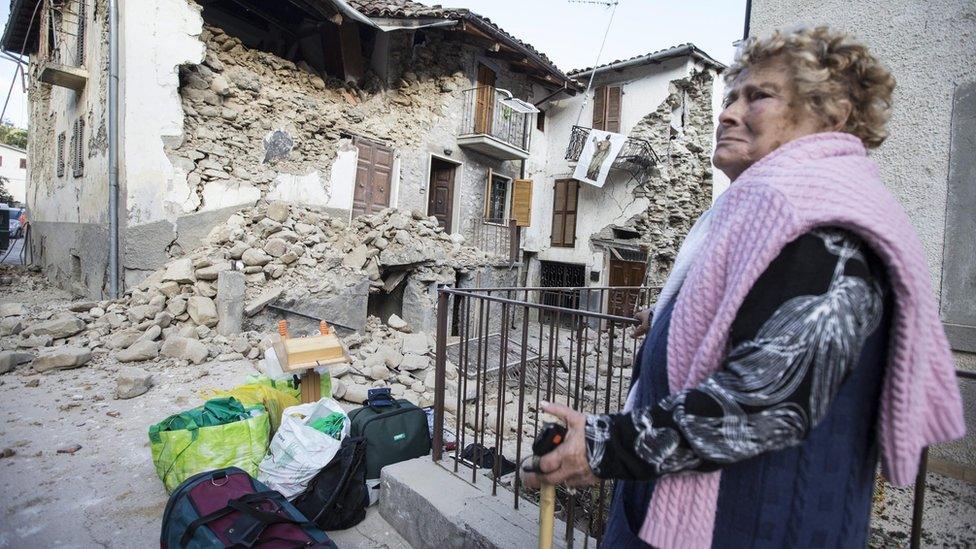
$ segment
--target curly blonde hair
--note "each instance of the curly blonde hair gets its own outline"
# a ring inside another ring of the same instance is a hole
[[[725,75],[726,82],[731,83],[747,69],[781,62],[789,71],[796,95],[803,104],[832,124],[842,119],[846,111],[842,103],[847,100],[852,108],[842,131],[855,135],[869,148],[879,147],[888,135],[885,125],[890,115],[892,94],[896,80],[866,48],[846,34],[832,31],[825,26],[786,31],[776,31],[768,37],[748,39],[738,51],[734,62]]]

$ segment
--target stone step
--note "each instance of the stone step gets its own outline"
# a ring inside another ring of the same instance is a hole
[[[496,496],[491,496],[491,480],[473,485],[426,456],[385,467],[381,473],[380,515],[409,543],[416,549],[429,548],[516,548],[535,547],[538,540],[538,506],[522,499],[517,510],[513,508],[513,493],[501,488]],[[565,522],[556,519],[554,548],[565,548]],[[573,547],[584,547],[584,535],[577,531]],[[596,547],[595,541],[591,538],[585,546]]]

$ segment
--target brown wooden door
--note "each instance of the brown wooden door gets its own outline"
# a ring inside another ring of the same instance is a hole
[[[478,64],[475,121],[475,133],[491,134],[492,123],[495,99],[495,89],[496,75],[491,69],[484,65]]]
[[[642,285],[646,269],[646,262],[626,261],[615,259],[609,259],[609,287],[634,287]],[[639,290],[611,290],[609,293],[608,314],[629,317],[634,316]]]
[[[428,214],[436,217],[439,223],[448,233],[452,232],[453,203],[454,193],[454,180],[456,168],[454,164],[433,158],[431,165],[430,182],[428,196]]]
[[[377,212],[389,206],[391,194],[393,149],[363,138],[356,137],[353,142],[359,150],[354,194],[353,209],[353,217],[365,214]]]

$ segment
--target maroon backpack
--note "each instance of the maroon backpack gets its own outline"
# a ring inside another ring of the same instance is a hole
[[[179,485],[171,495],[164,512],[161,536],[161,549],[206,548],[244,548],[259,547],[263,549],[308,548],[337,549],[325,532],[309,521],[277,491],[271,490],[239,468],[229,467],[192,476]]]

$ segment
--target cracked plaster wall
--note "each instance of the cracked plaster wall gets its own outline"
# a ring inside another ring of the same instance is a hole
[[[100,295],[105,287],[105,267],[107,260],[107,244],[93,239],[106,237],[108,191],[107,182],[107,120],[106,113],[107,75],[107,39],[106,0],[86,3],[88,27],[84,67],[89,75],[86,85],[80,92],[40,82],[40,62],[44,60],[37,53],[31,56],[28,70],[29,134],[26,199],[32,225],[31,255],[35,263],[42,266],[53,281],[77,294]],[[84,121],[83,147],[84,171],[77,178],[72,171],[70,150],[73,125],[78,118]],[[63,176],[57,176],[57,146],[59,133],[65,133]],[[65,59],[73,58],[72,44],[63,44]],[[41,23],[46,24],[47,13],[41,13]]]

